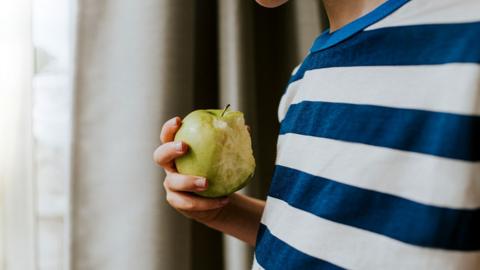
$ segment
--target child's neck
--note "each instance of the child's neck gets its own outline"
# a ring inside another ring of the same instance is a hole
[[[336,31],[336,30],[360,17],[371,11],[386,1],[384,0],[323,0],[326,12],[327,13],[330,25],[330,32]]]

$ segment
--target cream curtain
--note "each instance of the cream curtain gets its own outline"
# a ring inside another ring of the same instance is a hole
[[[251,250],[241,243],[188,220],[171,209],[165,202],[162,186],[163,172],[152,163],[152,152],[159,143],[158,137],[162,122],[176,115],[183,116],[195,108],[223,107],[227,103],[246,113],[247,120],[253,131],[254,145],[258,167],[255,179],[246,192],[257,197],[265,197],[273,169],[277,128],[276,109],[291,71],[306,53],[315,36],[320,32],[323,19],[319,0],[293,0],[283,7],[273,10],[261,8],[252,0],[81,0],[78,4],[75,80],[75,112],[71,194],[71,263],[72,269],[248,269],[251,262]]]
[[[35,212],[33,174],[34,170],[33,159],[32,115],[31,78],[33,73],[32,52],[32,21],[29,15],[32,7],[30,0],[19,0],[14,2],[5,0],[0,0],[0,269],[17,270],[24,269],[29,270],[35,267]]]

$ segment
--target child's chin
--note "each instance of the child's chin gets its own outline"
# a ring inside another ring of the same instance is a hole
[[[289,0],[256,0],[257,3],[265,7],[270,8],[274,8],[279,6],[287,2]]]

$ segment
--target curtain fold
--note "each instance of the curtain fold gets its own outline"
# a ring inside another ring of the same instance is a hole
[[[31,1],[26,0],[14,1],[0,1],[0,156],[0,269],[25,270],[34,270],[36,263],[36,254],[35,229],[36,221],[34,196],[35,192],[33,152],[32,114],[31,80],[34,70],[32,60],[33,56],[32,39],[32,20],[30,16],[32,5]]]
[[[254,84],[255,80],[255,75],[253,53],[253,37],[254,33],[253,24],[253,5],[255,4],[250,1],[228,0],[219,1],[218,20],[219,38],[218,36],[219,52],[219,96],[220,106],[224,106],[230,104],[237,110],[244,112],[246,122],[251,128],[252,139],[254,151],[256,153],[257,134],[256,115],[256,100]],[[225,269],[234,270],[238,270],[247,269],[251,262],[252,251],[247,245],[236,239],[226,235],[224,239]],[[255,185],[259,178],[257,174],[251,185],[240,192],[252,194],[258,190]]]
[[[75,81],[76,95],[72,196],[73,214],[72,269],[190,269],[190,222],[176,213],[165,204],[162,182],[163,172],[152,163],[152,152],[158,144],[161,124],[173,115],[187,113],[193,105],[193,70],[192,59],[193,53],[194,1],[184,1],[146,0],[142,1],[120,0],[88,0],[79,2],[76,77]]]
[[[251,261],[251,250],[236,240],[222,240],[222,235],[202,225],[188,220],[166,205],[162,184],[164,172],[153,164],[152,154],[159,142],[160,128],[164,121],[176,115],[183,116],[194,109],[224,107],[228,102],[235,109],[245,112],[246,120],[251,127],[257,167],[255,178],[244,192],[259,198],[265,197],[274,166],[277,130],[277,106],[291,71],[307,53],[308,47],[320,30],[321,14],[319,0],[292,1],[281,8],[270,10],[260,7],[252,0],[143,0],[83,0],[78,3],[75,85],[75,114],[71,193],[72,212],[71,269],[249,269]]]

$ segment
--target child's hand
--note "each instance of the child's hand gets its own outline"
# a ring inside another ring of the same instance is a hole
[[[175,117],[166,122],[162,128],[160,137],[162,144],[154,151],[154,159],[156,163],[162,167],[166,173],[166,177],[164,181],[164,187],[166,191],[166,199],[169,204],[178,211],[187,216],[196,220],[204,223],[212,221],[218,216],[222,209],[228,202],[228,198],[211,199],[198,196],[191,192],[203,191],[207,189],[209,180],[202,177],[179,174],[176,170],[174,163],[174,159],[188,152],[188,145],[182,142],[173,142],[176,133],[181,126],[181,117]]]

